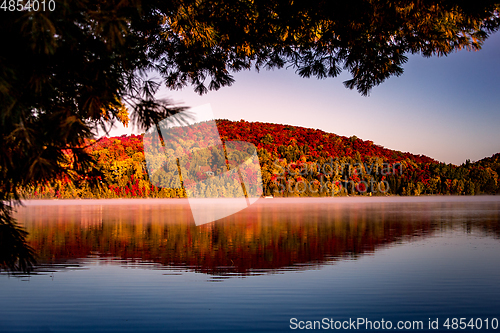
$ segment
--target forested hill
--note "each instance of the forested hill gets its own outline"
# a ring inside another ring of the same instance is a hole
[[[223,141],[248,141],[256,146],[260,164],[264,195],[283,196],[405,195],[448,194],[464,195],[491,194],[500,193],[498,178],[500,171],[500,153],[473,163],[468,161],[460,166],[441,163],[426,156],[391,150],[353,136],[348,138],[319,130],[278,124],[240,121],[217,120],[218,129]],[[49,184],[33,186],[22,190],[24,198],[102,198],[125,197],[186,197],[185,189],[170,189],[168,182],[159,182],[161,186],[153,186],[146,171],[142,134],[91,140],[87,149],[96,162],[95,168],[84,178],[72,179],[63,175]],[[191,167],[183,177],[211,180],[210,176],[222,171]],[[204,128],[202,124],[195,133],[190,133],[187,142],[193,146],[204,139]],[[212,196],[231,195],[227,186],[212,185]],[[212,157],[209,153],[205,157],[208,166]],[[230,185],[236,189],[241,185],[236,183]],[[174,171],[164,170],[165,175]],[[97,183],[98,187],[92,187],[91,183]]]
[[[244,140],[252,143],[258,148],[262,148],[279,158],[286,158],[288,162],[297,161],[303,155],[309,160],[314,161],[321,157],[326,158],[330,157],[335,158],[348,157],[360,159],[364,161],[374,157],[380,158],[389,163],[398,162],[407,159],[417,163],[439,163],[433,159],[423,155],[416,155],[388,149],[375,144],[371,141],[365,141],[353,136],[349,138],[320,130],[287,125],[257,122],[217,120],[218,129],[223,140]],[[298,149],[288,148],[293,147]]]

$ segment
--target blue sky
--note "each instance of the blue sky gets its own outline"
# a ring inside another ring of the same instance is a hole
[[[340,135],[358,137],[392,149],[427,155],[442,162],[460,164],[467,159],[475,161],[500,151],[500,32],[489,37],[479,52],[460,51],[444,57],[423,58],[419,55],[410,55],[403,76],[393,77],[372,90],[369,97],[363,97],[356,91],[346,89],[341,82],[351,77],[347,72],[334,79],[302,78],[292,70],[250,71],[235,73],[236,82],[232,86],[200,96],[193,92],[192,87],[187,87],[181,91],[160,90],[158,97],[172,99],[179,104],[194,107],[210,102],[215,118],[279,123],[319,129]],[[111,135],[131,133],[131,129],[116,128]]]

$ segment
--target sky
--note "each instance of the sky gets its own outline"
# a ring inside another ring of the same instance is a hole
[[[460,51],[444,57],[425,58],[420,55],[409,55],[402,76],[390,78],[372,90],[369,97],[361,96],[357,91],[345,88],[342,82],[351,78],[347,71],[338,77],[321,80],[314,78],[302,78],[292,69],[255,72],[256,70],[234,73],[235,83],[231,86],[200,96],[189,86],[180,91],[171,91],[162,87],[156,97],[171,99],[180,105],[194,107],[209,103],[216,118],[223,119],[278,123],[317,129],[349,137],[353,135],[391,149],[426,155],[439,161],[459,165],[467,160],[476,161],[500,152],[500,33],[495,33],[485,41],[482,49],[476,52]],[[138,133],[131,128],[117,127],[110,135]]]

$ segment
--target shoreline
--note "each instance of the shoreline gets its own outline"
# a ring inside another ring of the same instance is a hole
[[[338,203],[390,203],[423,202],[484,202],[486,201],[491,202],[500,201],[500,195],[491,195],[457,196],[451,195],[447,196],[443,195],[428,195],[424,196],[352,196],[348,197],[344,196],[340,197],[283,197],[265,198],[260,198],[255,202],[268,204],[291,203],[301,201],[313,201],[324,202],[328,201]],[[222,201],[235,201],[239,198],[198,198],[194,199],[180,198],[110,198],[108,199],[33,199],[21,200],[23,206],[75,205],[115,205],[148,203],[149,204],[188,204],[190,200],[208,203],[212,201],[220,203]]]

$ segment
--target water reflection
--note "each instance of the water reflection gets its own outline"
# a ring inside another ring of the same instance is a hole
[[[309,269],[329,262],[372,254],[379,249],[450,230],[459,230],[464,233],[475,233],[496,238],[500,238],[500,199],[485,197],[480,200],[460,200],[455,198],[413,199],[384,198],[371,200],[346,198],[294,199],[262,199],[248,209],[214,223],[195,227],[187,202],[182,200],[108,200],[32,202],[18,211],[16,217],[29,233],[28,242],[38,255],[39,265],[34,271],[48,273],[55,270],[78,269],[90,258],[99,262],[154,269],[167,269],[191,270],[221,277],[262,274],[276,271]]]

